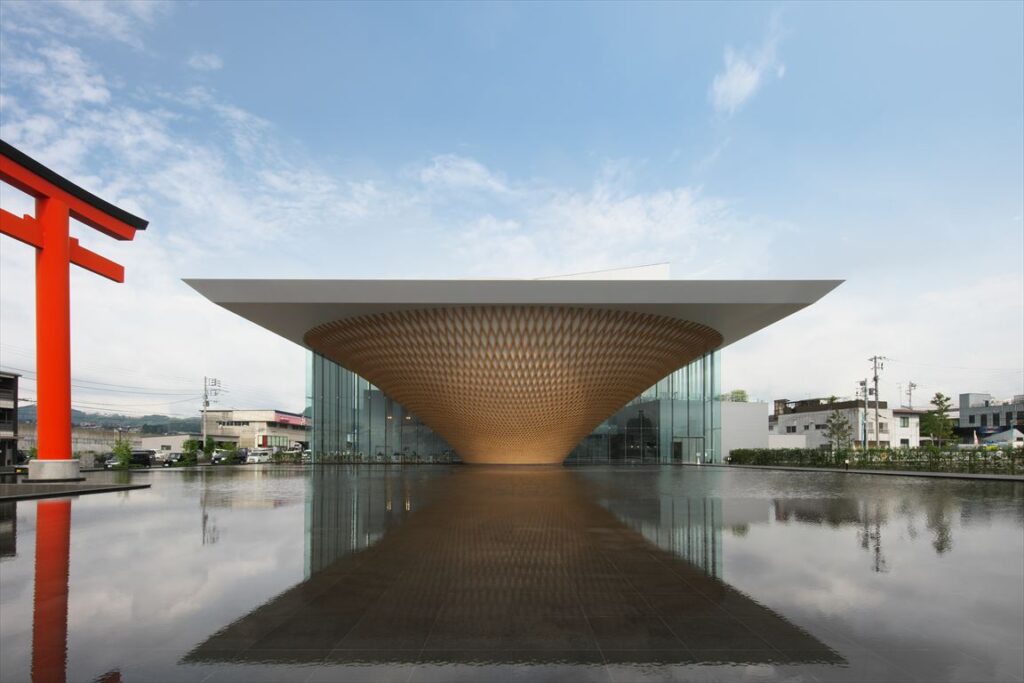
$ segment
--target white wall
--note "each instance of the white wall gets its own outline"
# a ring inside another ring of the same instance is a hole
[[[773,434],[784,436],[802,435],[806,437],[806,448],[819,448],[830,444],[824,427],[831,413],[827,408],[819,411],[794,413],[779,415]],[[864,412],[861,408],[845,408],[838,410],[847,420],[851,427],[851,440],[859,444],[862,437],[862,424]],[[891,436],[892,418],[892,409],[879,409],[879,422],[882,446],[887,446]],[[873,445],[875,440],[874,429],[874,409],[868,409],[868,441]],[[794,427],[796,432],[787,432],[787,427]]]
[[[186,440],[193,439],[200,440],[201,436],[186,434],[174,434],[172,435],[151,435],[141,437],[141,441],[140,448],[148,450],[154,450],[158,452],[175,452],[179,453],[183,451],[183,445]]]
[[[777,449],[800,448],[807,448],[807,439],[805,435],[801,434],[770,434],[768,437],[768,448]]]
[[[768,404],[763,402],[749,402],[745,403],[722,401],[721,406],[721,455],[723,459],[729,455],[733,449],[742,448],[768,448],[768,417],[769,411]]]
[[[902,444],[902,440],[906,439],[909,443],[904,447],[915,448],[920,447],[920,416],[915,414],[904,414],[896,413],[893,415],[892,430],[892,443],[894,447],[900,447]],[[909,423],[907,427],[901,427],[902,418],[907,418]]]

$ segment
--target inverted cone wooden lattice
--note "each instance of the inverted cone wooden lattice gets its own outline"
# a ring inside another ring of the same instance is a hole
[[[496,464],[559,464],[595,426],[663,377],[722,344],[720,333],[701,324],[651,314],[594,308],[494,305],[409,310],[346,318],[319,326],[306,333],[306,344],[324,356],[363,377],[414,414],[446,440],[464,462]]]

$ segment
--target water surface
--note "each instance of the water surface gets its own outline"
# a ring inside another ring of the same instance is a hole
[[[425,466],[329,466],[313,469],[249,466],[97,475],[93,479],[128,477],[153,483],[151,489],[6,505],[0,515],[0,679],[92,681],[553,680],[1024,681],[1024,483],[686,467],[492,468]],[[59,519],[70,513],[66,572],[61,572]]]

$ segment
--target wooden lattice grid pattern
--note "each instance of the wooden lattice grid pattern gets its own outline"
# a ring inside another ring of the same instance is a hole
[[[699,323],[639,312],[582,307],[490,305],[407,310],[346,318],[316,327],[305,334],[306,344],[331,360],[370,381],[443,437],[466,463],[559,464],[577,444],[601,422],[659,379],[722,344],[720,333]]]

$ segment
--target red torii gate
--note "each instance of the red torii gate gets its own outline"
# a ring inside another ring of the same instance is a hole
[[[149,222],[113,205],[69,181],[4,141],[0,139],[0,180],[34,197],[36,203],[35,216],[17,216],[0,208],[0,232],[36,248],[37,459],[29,463],[29,481],[64,481],[80,479],[79,463],[72,458],[71,443],[70,296],[70,265],[74,264],[117,282],[124,282],[124,267],[80,245],[78,239],[69,236],[69,219],[73,218],[115,239],[132,241],[137,230],[144,230]]]

